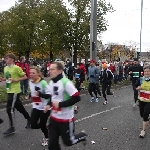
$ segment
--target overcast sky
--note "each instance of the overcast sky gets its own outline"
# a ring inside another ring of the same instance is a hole
[[[107,2],[111,2],[111,3],[116,11],[114,13],[110,14],[107,15],[106,18],[108,20],[109,26],[107,31],[102,34],[102,40],[104,44],[111,42],[115,43],[119,43],[122,44],[127,41],[133,41],[139,43],[140,41],[140,21],[141,15],[140,17],[141,7],[141,0],[106,0]],[[143,22],[142,41],[142,51],[147,51],[147,49],[150,49],[150,21],[149,17],[150,11],[150,0],[143,0]],[[0,12],[7,10],[12,6],[15,4],[15,0],[0,0]],[[63,0],[66,1],[68,0]]]

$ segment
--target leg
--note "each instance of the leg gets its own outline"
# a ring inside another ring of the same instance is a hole
[[[7,105],[7,109],[6,107],[8,115],[10,124],[10,128],[6,130],[3,134],[7,136],[8,135],[10,135],[14,133],[15,132],[14,123],[14,107],[17,97],[17,95],[12,93],[10,93],[8,94]]]
[[[113,95],[112,91],[111,93],[110,91],[111,87],[111,83],[107,85],[107,95]]]
[[[142,130],[140,135],[138,135],[142,138],[144,138],[145,134],[145,131],[149,123],[149,119],[148,119],[150,112],[150,103],[148,102],[143,102],[143,107],[140,111],[143,111],[143,113],[142,116],[143,114],[143,130]],[[141,107],[141,103],[140,101],[140,105]],[[139,112],[141,113],[142,113],[142,112]]]
[[[20,81],[20,83],[22,94],[24,94],[24,80]]]
[[[106,84],[104,83],[102,83],[102,93],[105,100],[106,101],[107,101],[106,94]]]
[[[7,104],[7,108],[6,108],[9,119],[10,125],[10,127],[13,127],[14,125],[14,110],[15,104],[17,97],[18,96],[12,93],[9,93],[8,95]]]
[[[145,103],[146,102],[139,101],[139,106],[140,116],[143,118],[144,109]]]
[[[97,99],[97,92],[96,83],[93,83],[92,87],[92,91],[93,91]]]
[[[28,79],[25,79],[24,82],[24,94],[27,95],[28,93]]]
[[[92,93],[92,83],[89,83],[88,89],[89,93],[91,96],[92,97],[94,97]]]
[[[75,85],[75,86],[80,93],[80,84],[81,84],[79,80],[77,78]]]
[[[40,113],[41,111],[34,108],[33,107],[31,114],[31,128],[34,129],[39,129],[40,127],[39,123],[38,122],[38,121],[40,117]]]
[[[48,150],[61,150],[59,143],[59,138],[60,134],[58,126],[58,123],[51,119],[50,120],[49,127],[48,131],[49,129],[49,139]]]
[[[100,87],[99,89],[99,85],[100,84],[96,83],[96,88],[97,92],[101,97]]]
[[[19,112],[23,114],[24,118],[28,120],[29,119],[30,119],[29,113],[26,111],[21,101],[20,100],[20,94],[17,94],[17,98],[15,103],[15,107]]]
[[[134,100],[135,104],[138,99],[138,91],[136,89],[135,83],[133,81],[133,85],[134,95]]]
[[[138,92],[135,87],[134,92],[134,96],[135,104],[137,102],[138,98]]]
[[[40,127],[42,131],[44,134],[45,138],[48,138],[48,130],[46,126],[47,121],[49,116],[50,116],[50,111],[47,111],[45,114],[42,109],[41,111],[40,109]]]
[[[67,123],[60,123],[59,126],[61,132],[61,136],[63,141],[66,146],[71,146],[78,143],[82,141],[85,141],[87,136],[86,134],[82,132],[76,135],[74,135],[74,122],[69,122]]]

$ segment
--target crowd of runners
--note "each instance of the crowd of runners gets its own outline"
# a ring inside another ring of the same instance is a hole
[[[32,64],[32,66],[27,63],[24,56],[21,57],[19,61],[16,61],[14,54],[7,54],[5,58],[4,77],[0,77],[0,81],[6,81],[7,99],[7,104],[6,108],[9,120],[9,128],[3,134],[6,136],[15,133],[15,129],[14,112],[15,108],[21,113],[27,121],[25,128],[37,129],[41,129],[44,135],[42,146],[48,146],[48,150],[60,150],[61,148],[59,144],[59,136],[61,136],[64,144],[67,146],[71,146],[80,142],[86,143],[87,133],[84,132],[86,131],[82,131],[78,134],[74,135],[74,114],[78,113],[78,107],[76,103],[80,102],[80,91],[85,89],[85,80],[88,80],[88,91],[91,97],[88,101],[98,103],[101,96],[103,96],[104,100],[103,105],[108,105],[108,100],[107,95],[115,95],[111,90],[112,82],[114,85],[121,82],[124,80],[131,80],[132,85],[134,93],[133,97],[134,97],[133,107],[139,106],[140,114],[143,119],[143,127],[139,137],[144,139],[146,128],[149,122],[150,106],[150,65],[144,62],[139,62],[138,58],[134,58],[133,61],[119,62],[106,62],[96,63],[95,60],[90,60],[89,64],[85,65],[82,63],[78,63],[74,68],[69,60],[65,63],[61,61],[50,62],[46,65],[45,70],[42,76],[41,66]],[[20,100],[20,95],[24,95],[26,99],[32,99],[32,106],[31,115],[27,112]],[[49,82],[45,81],[43,75],[47,76],[51,77]],[[0,123],[2,123],[5,118],[0,119]],[[74,79],[75,83],[71,81]],[[99,89],[101,84],[101,90]]]

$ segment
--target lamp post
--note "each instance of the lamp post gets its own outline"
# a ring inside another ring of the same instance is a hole
[[[74,45],[72,43],[72,66],[74,66]]]
[[[141,0],[141,23],[140,36],[140,52],[141,54],[141,50],[142,40],[142,25],[143,13],[143,0]]]
[[[91,0],[91,11],[90,26],[90,59],[92,59],[96,61],[96,55],[97,51],[96,53],[97,47],[97,0]]]

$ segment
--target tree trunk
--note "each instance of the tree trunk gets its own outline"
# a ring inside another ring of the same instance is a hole
[[[75,46],[74,51],[73,60],[74,66],[77,66],[77,50]]]
[[[54,52],[50,51],[50,60],[53,61],[53,53]]]
[[[28,62],[30,55],[30,50],[27,50],[26,53],[26,58],[27,62]]]

